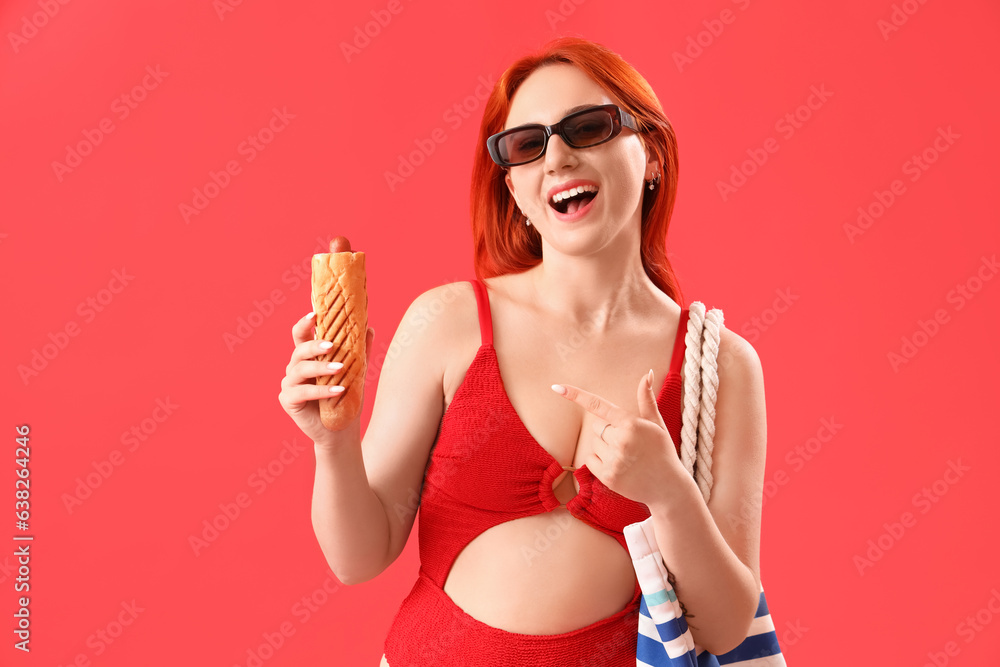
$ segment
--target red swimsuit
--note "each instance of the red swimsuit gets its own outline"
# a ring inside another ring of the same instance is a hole
[[[505,392],[492,339],[492,321],[485,284],[475,279],[482,343],[443,418],[437,442],[432,450],[421,491],[419,523],[420,570],[415,585],[398,610],[385,642],[385,655],[390,667],[535,665],[539,666],[592,665],[635,667],[638,614],[641,592],[637,579],[633,599],[623,610],[583,628],[555,635],[533,635],[509,632],[480,622],[464,612],[442,589],[455,558],[477,535],[498,524],[564,507],[576,518],[615,538],[627,550],[623,527],[649,517],[648,507],[611,491],[584,466],[573,471],[580,491],[563,506],[553,493],[553,482],[565,468],[528,433]],[[670,369],[656,401],[679,453],[681,424],[681,365],[684,353],[684,335],[676,336]],[[681,312],[678,332],[686,331],[687,309]]]

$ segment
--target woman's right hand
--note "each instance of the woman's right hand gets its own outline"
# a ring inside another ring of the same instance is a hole
[[[360,418],[362,410],[358,410],[358,416],[339,431],[330,431],[321,422],[318,399],[338,395],[330,392],[330,387],[316,384],[315,378],[324,375],[334,375],[342,373],[342,369],[329,369],[326,363],[314,359],[328,351],[320,346],[323,341],[315,339],[315,315],[310,313],[299,320],[292,328],[292,335],[295,346],[286,369],[286,375],[282,380],[279,401],[284,409],[306,436],[316,444],[330,446],[343,440],[344,434],[348,429],[355,430],[360,434]],[[371,356],[373,345],[374,331],[370,326],[366,332],[366,368]]]
[[[337,395],[345,390],[341,385],[322,386],[316,384],[315,377],[342,373],[342,368],[330,369],[326,363],[314,359],[328,351],[320,345],[325,341],[315,340],[315,313],[310,313],[298,321],[291,330],[295,346],[283,380],[279,400],[282,406],[303,432],[317,444],[331,446],[345,437],[340,432],[355,431],[360,442],[360,418],[363,407],[363,390],[357,417],[338,431],[331,431],[323,425],[317,400]],[[331,240],[329,249],[330,253],[351,252],[350,240],[343,236],[337,236]],[[374,331],[370,326],[366,332],[366,350],[365,371],[361,377],[366,376],[372,352]],[[331,394],[331,389],[338,391]]]

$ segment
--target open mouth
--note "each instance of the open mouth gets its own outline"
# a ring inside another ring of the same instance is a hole
[[[564,215],[573,213],[590,203],[597,196],[597,191],[585,190],[555,202],[550,201],[549,203],[555,210]]]

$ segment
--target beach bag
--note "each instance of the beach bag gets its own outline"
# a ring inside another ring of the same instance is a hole
[[[668,571],[658,550],[651,516],[643,521],[625,526],[624,533],[642,594],[638,629],[636,667],[718,667],[724,665],[742,665],[746,667],[786,667],[768,609],[762,585],[758,609],[745,639],[738,647],[717,657],[695,644],[668,576]],[[717,358],[723,315],[721,310],[713,309],[707,313],[703,303],[696,301],[691,304],[685,342],[685,403],[682,415],[681,458],[687,472],[694,477],[707,504],[710,497],[713,480],[711,473],[716,395],[718,385]]]

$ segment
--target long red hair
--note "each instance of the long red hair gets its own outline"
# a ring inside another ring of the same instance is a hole
[[[525,225],[504,181],[505,171],[491,159],[486,148],[486,138],[502,130],[511,106],[511,100],[521,83],[538,67],[551,63],[566,63],[576,66],[618,100],[621,107],[636,118],[642,139],[661,164],[661,183],[652,191],[644,190],[641,214],[641,260],[646,273],[659,288],[683,307],[681,290],[666,253],[666,236],[675,201],[678,178],[677,146],[674,131],[650,85],[635,69],[617,54],[603,46],[579,37],[565,36],[553,40],[534,53],[517,60],[499,78],[486,103],[474,159],[471,184],[471,217],[474,247],[474,269],[478,279],[525,271],[542,261],[541,239],[536,229]]]

